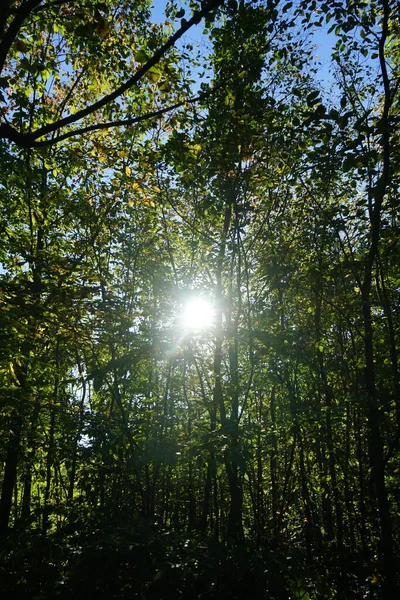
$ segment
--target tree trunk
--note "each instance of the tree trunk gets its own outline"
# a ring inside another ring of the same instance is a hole
[[[13,493],[17,478],[17,468],[19,451],[21,436],[22,418],[16,416],[11,425],[7,449],[0,505],[0,539],[3,539],[7,534],[9,526],[9,522],[11,513]]]

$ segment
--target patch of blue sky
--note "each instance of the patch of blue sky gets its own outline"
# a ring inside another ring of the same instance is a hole
[[[191,27],[188,31],[176,44],[176,46],[182,54],[184,59],[185,49],[190,57],[199,54],[199,66],[193,66],[188,59],[187,64],[183,60],[183,68],[187,70],[187,77],[193,82],[191,84],[194,94],[199,90],[201,83],[207,83],[212,74],[211,70],[205,60],[212,50],[212,44],[205,30],[204,18],[200,23]],[[173,21],[166,17],[165,13],[168,2],[165,0],[155,0],[152,7],[151,18],[153,22],[159,24],[169,22],[175,30],[179,28],[182,17]],[[191,9],[183,2],[176,2],[177,10],[184,10],[185,14],[183,18],[189,19],[192,15]],[[189,49],[185,48],[189,45]]]

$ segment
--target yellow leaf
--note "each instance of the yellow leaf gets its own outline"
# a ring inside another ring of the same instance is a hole
[[[153,190],[158,193],[162,192],[161,191],[159,187],[155,186],[153,186]]]
[[[11,361],[9,364],[9,370],[11,374],[13,379],[14,379],[15,383],[19,384],[20,383],[17,377],[14,368],[14,366]]]
[[[118,157],[123,158],[128,157],[129,154],[128,151],[124,150],[121,150],[117,152]]]
[[[159,71],[158,71],[156,67],[153,67],[145,73],[145,77],[153,83],[155,83],[160,80],[161,75]]]
[[[131,168],[128,166],[125,167],[125,172],[127,176],[130,176],[131,174]]]
[[[142,204],[143,204],[150,207],[155,207],[155,205],[154,201],[147,198],[143,198],[142,200]]]

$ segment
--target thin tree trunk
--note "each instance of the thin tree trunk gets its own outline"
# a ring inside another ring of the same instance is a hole
[[[42,529],[43,535],[46,535],[47,531],[49,527],[49,518],[51,510],[49,501],[50,495],[52,471],[54,455],[54,444],[55,422],[55,411],[54,406],[51,411],[50,427],[49,436],[49,444],[47,453],[46,468],[46,483],[43,502],[44,506],[43,511],[43,516]]]
[[[0,540],[4,538],[7,534],[8,530],[11,511],[14,488],[16,484],[19,450],[21,438],[22,417],[15,417],[11,425],[7,449],[0,503]]]
[[[84,407],[86,396],[86,383],[83,376],[83,371],[81,362],[78,357],[77,364],[79,373],[81,377],[82,392],[79,407],[78,425],[74,442],[73,454],[71,467],[69,475],[69,479],[68,492],[67,496],[69,503],[73,500],[75,485],[77,467],[78,459],[78,446],[82,431],[83,423],[84,411]]]
[[[379,60],[384,91],[381,124],[382,172],[374,188],[369,188],[370,240],[369,250],[365,258],[364,274],[361,288],[362,312],[364,324],[365,380],[367,396],[367,415],[369,434],[368,438],[371,479],[377,501],[380,525],[380,542],[379,553],[382,561],[384,577],[382,587],[384,600],[392,600],[398,596],[397,573],[397,567],[394,554],[392,525],[385,476],[384,446],[381,431],[382,412],[377,393],[376,384],[372,310],[371,309],[371,295],[374,266],[378,257],[380,237],[382,206],[389,188],[391,177],[391,145],[390,134],[392,130],[390,120],[390,110],[393,104],[394,96],[387,70],[385,47],[388,35],[391,6],[389,0],[382,0],[382,21],[381,34],[379,40]]]
[[[274,386],[271,392],[270,401],[271,423],[271,443],[270,466],[271,485],[272,505],[272,516],[274,545],[277,546],[279,525],[278,519],[279,501],[278,481],[277,458],[277,433],[276,429],[277,425],[276,418],[276,390]]]
[[[23,484],[23,493],[21,515],[21,520],[26,523],[29,522],[31,511],[31,501],[32,479],[32,471],[37,445],[35,439],[38,419],[40,411],[40,404],[37,400],[31,420],[27,442],[28,450],[26,461],[25,474]]]

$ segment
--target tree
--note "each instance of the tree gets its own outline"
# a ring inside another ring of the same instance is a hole
[[[3,29],[3,52],[14,30],[6,65],[8,97],[1,149],[1,302],[2,334],[0,378],[2,393],[0,457],[5,466],[0,511],[2,530],[0,574],[5,593],[23,598],[61,595],[171,597],[335,598],[392,600],[398,588],[397,560],[399,427],[398,386],[399,281],[397,231],[398,154],[398,27],[394,2],[241,2],[191,5],[192,17],[173,34],[168,24],[152,25],[147,4],[10,3]],[[331,64],[332,90],[319,71],[311,36],[318,27],[331,30],[334,44]],[[214,318],[204,329],[186,324],[181,313],[188,300],[199,296],[211,301]],[[204,17],[201,59],[185,31]],[[166,8],[169,20],[185,17],[172,1]]]
[[[0,71],[6,68],[2,81],[5,88],[10,85],[7,68],[13,68],[16,62],[19,78],[11,84],[9,96],[11,101],[3,117],[5,121],[0,127],[0,137],[14,142],[21,147],[41,147],[55,144],[65,139],[91,131],[131,125],[162,114],[183,105],[182,101],[161,109],[148,111],[143,116],[120,117],[121,108],[129,114],[138,108],[135,91],[137,85],[146,75],[150,81],[167,80],[172,64],[159,64],[166,54],[185,33],[221,4],[221,0],[206,3],[187,21],[183,19],[180,28],[169,37],[153,27],[145,43],[143,38],[149,3],[145,1],[132,5],[128,3],[114,7],[112,2],[97,4],[94,8],[90,2],[75,8],[66,1],[47,5],[41,1],[31,0],[15,6],[10,1],[2,25],[3,34],[0,49]],[[96,74],[99,59],[103,61],[104,68],[108,70],[108,79],[98,84]],[[63,134],[62,129],[93,115],[95,120]],[[86,103],[85,90],[90,89],[103,95],[100,99]],[[42,35],[29,39],[25,31],[31,24]],[[127,71],[127,59],[139,66],[133,75]],[[99,111],[106,107],[105,117],[111,121],[99,123]],[[127,47],[139,47],[137,54],[128,53]],[[139,35],[132,39],[132,30]],[[21,124],[21,116],[28,120]],[[62,52],[63,58],[61,64],[59,57]],[[47,140],[40,139],[50,134]],[[67,111],[71,114],[62,116]]]

